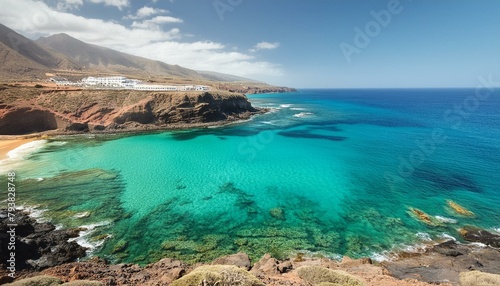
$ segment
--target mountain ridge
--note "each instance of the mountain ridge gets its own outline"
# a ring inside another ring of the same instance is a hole
[[[12,80],[39,80],[44,77],[46,73],[62,73],[64,77],[68,72],[73,72],[76,78],[91,74],[109,74],[148,78],[157,77],[167,78],[172,81],[230,83],[245,82],[268,86],[267,84],[252,79],[211,71],[198,71],[180,66],[129,54],[97,45],[84,42],[65,33],[56,34],[32,40],[18,33],[12,29],[0,23],[0,66],[0,78]]]
[[[46,37],[42,37],[35,41],[42,46],[65,55],[67,57],[80,64],[83,68],[105,72],[112,72],[117,71],[123,73],[139,73],[163,75],[185,77],[202,78],[196,71],[175,65],[171,65],[163,62],[132,55],[101,46],[86,43],[64,33],[60,33]]]

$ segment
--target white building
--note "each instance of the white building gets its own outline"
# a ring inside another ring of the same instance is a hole
[[[200,85],[196,85],[195,88],[196,91],[202,91],[209,90],[209,87],[207,86]]]
[[[148,84],[144,84],[139,80],[133,79],[129,79],[125,77],[121,76],[112,76],[108,77],[89,77],[81,79],[81,85],[89,87],[100,88],[107,88],[130,89],[136,90],[155,91],[200,91],[209,90],[209,86],[195,85],[168,85]]]
[[[85,85],[92,86],[110,87],[121,88],[131,88],[141,81],[137,80],[131,79],[121,76],[112,76],[110,77],[91,77],[83,78],[81,82]]]
[[[133,87],[134,90],[138,90],[157,91],[177,91],[179,90],[177,86],[159,85],[138,84],[137,84]]]

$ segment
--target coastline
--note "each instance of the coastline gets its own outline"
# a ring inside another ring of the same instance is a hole
[[[32,256],[36,259],[37,253],[29,252],[18,253],[31,265],[26,268],[17,269],[15,280],[9,278],[5,267],[0,268],[0,284],[26,279],[40,279],[41,275],[47,275],[65,282],[76,280],[94,281],[95,285],[172,285],[189,285],[196,284],[179,284],[202,267],[228,267],[222,271],[232,271],[238,267],[242,273],[256,278],[260,283],[251,285],[279,285],[302,286],[311,285],[305,276],[301,274],[305,267],[314,267],[309,269],[316,276],[318,271],[344,275],[361,283],[351,285],[378,286],[428,286],[432,285],[459,286],[463,275],[475,275],[479,273],[500,277],[500,266],[497,262],[500,258],[500,248],[473,243],[460,243],[450,240],[435,244],[418,253],[402,251],[392,260],[379,263],[369,258],[352,259],[346,255],[340,260],[331,259],[318,255],[307,255],[299,253],[288,258],[279,259],[266,254],[257,261],[251,261],[246,253],[241,252],[220,257],[212,261],[193,264],[188,264],[183,261],[164,257],[159,261],[143,266],[136,264],[112,264],[99,256],[83,257],[85,250],[67,238],[77,237],[78,233],[86,230],[81,228],[58,230],[49,223],[40,222],[28,217],[28,213],[19,211],[18,216],[19,223],[25,226],[32,225],[35,232],[21,235],[39,242],[40,237],[51,236],[54,241],[53,248],[61,250],[72,248],[71,255],[64,251],[48,252],[39,246],[40,255],[44,255],[47,259],[27,260]],[[495,241],[500,241],[500,236],[493,235]]]
[[[31,142],[36,140],[36,138],[30,137],[19,137],[16,139],[8,139],[0,138],[0,160],[4,160],[10,158],[7,156],[8,152],[9,152],[23,145]]]

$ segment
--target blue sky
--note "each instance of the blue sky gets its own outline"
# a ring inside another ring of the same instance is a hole
[[[3,8],[0,12],[0,22],[31,38],[64,32],[87,42],[150,58],[199,70],[211,70],[248,77],[274,84],[297,87],[342,88],[392,87],[473,87],[479,84],[478,77],[491,75],[500,81],[500,0],[399,0],[192,0],[159,0],[155,1],[109,0],[2,0]]]

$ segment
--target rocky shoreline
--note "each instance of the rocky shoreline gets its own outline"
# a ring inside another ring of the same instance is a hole
[[[160,130],[171,130],[193,128],[200,128],[223,125],[249,119],[254,115],[266,112],[266,110],[254,108],[244,94],[224,91],[196,92],[154,92],[123,90],[69,90],[39,89],[32,87],[20,87],[3,84],[0,88],[0,134],[5,139],[46,135],[95,134],[145,132]]]
[[[16,236],[16,280],[9,276],[6,263],[8,256],[8,223],[7,210],[3,209],[0,213],[0,240],[2,247],[0,255],[0,284],[36,277],[30,279],[49,279],[37,277],[41,275],[48,275],[59,281],[54,285],[72,281],[89,280],[95,284],[74,284],[78,285],[169,285],[198,285],[184,282],[207,270],[224,273],[234,273],[250,277],[254,284],[233,284],[238,285],[320,285],[307,279],[316,281],[317,271],[323,272],[320,276],[343,277],[342,279],[353,279],[349,285],[415,285],[419,286],[430,285],[460,285],[460,276],[466,273],[476,274],[478,270],[485,273],[500,274],[500,236],[475,228],[468,228],[463,231],[464,238],[477,243],[461,244],[452,240],[434,245],[419,253],[399,253],[396,259],[376,264],[368,258],[354,260],[344,256],[341,262],[321,257],[307,257],[300,255],[288,259],[278,260],[267,254],[258,261],[253,264],[244,252],[218,258],[210,263],[189,265],[181,261],[167,258],[143,267],[136,264],[119,264],[113,265],[97,257],[93,257],[85,261],[80,261],[86,254],[85,249],[70,239],[78,236],[81,229],[56,230],[52,224],[44,222],[39,223],[20,210],[15,212]]]

